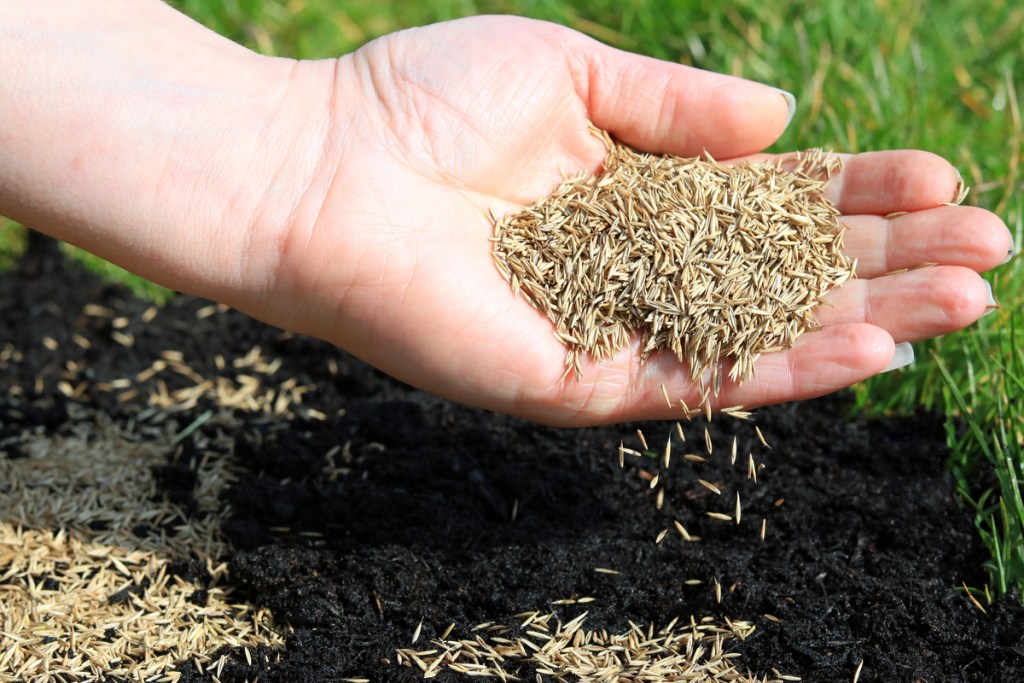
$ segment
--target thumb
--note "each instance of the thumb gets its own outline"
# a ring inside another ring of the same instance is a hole
[[[785,129],[795,111],[795,98],[790,93],[752,81],[625,52],[581,36],[583,44],[571,49],[570,59],[576,61],[575,77],[577,91],[585,103],[592,122],[625,143],[645,151],[693,156],[706,152],[717,158],[725,159],[758,152],[775,142]]]

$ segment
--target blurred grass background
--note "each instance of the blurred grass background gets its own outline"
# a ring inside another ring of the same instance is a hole
[[[1020,169],[1024,139],[1020,113],[1024,74],[1024,6],[1017,0],[948,0],[823,0],[819,2],[744,0],[435,0],[428,2],[349,0],[172,0],[172,4],[214,30],[263,53],[300,58],[323,58],[345,53],[382,34],[408,27],[480,13],[512,13],[566,24],[620,48],[769,83],[795,93],[799,104],[795,119],[774,150],[816,147],[846,151],[913,147],[937,152],[958,165],[972,190],[967,202],[994,210],[1009,224],[1018,246],[1024,243],[1024,196]],[[1015,406],[1024,396],[1024,373],[1015,329],[1024,292],[1022,267],[1018,259],[990,274],[1001,309],[966,331],[916,345],[918,361],[912,368],[873,379],[855,389],[858,410],[903,411],[921,407],[946,411],[953,456],[949,462],[977,513],[977,527],[993,553],[991,590],[1007,589],[1024,581],[1024,511],[1019,482],[1024,476],[1024,416]],[[11,266],[24,244],[20,229],[0,219],[0,268]],[[150,297],[163,297],[163,291],[93,259],[92,265]]]

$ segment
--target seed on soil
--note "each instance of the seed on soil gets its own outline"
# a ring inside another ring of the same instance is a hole
[[[687,541],[691,541],[692,537],[685,528],[679,521],[674,521],[675,527],[682,537]]]
[[[711,483],[703,479],[697,479],[699,484],[717,495],[721,495],[721,491],[718,487]]]
[[[706,450],[709,455],[711,455],[713,451],[713,445],[711,437],[708,429],[705,425],[704,431]]]
[[[716,602],[720,604],[722,600],[722,594],[721,585],[717,577],[714,582],[715,588],[715,592]]]
[[[668,469],[670,467],[671,457],[671,433],[666,442],[663,459],[663,465],[664,469]]]
[[[660,544],[662,542],[669,530],[669,529],[666,528],[660,532],[656,538],[655,542],[656,544]]]
[[[614,680],[620,683],[668,683],[684,681],[729,681],[733,683],[780,683],[781,679],[742,673],[734,646],[756,632],[751,622],[727,619],[722,624],[707,616],[698,622],[691,616],[688,624],[678,624],[678,617],[667,626],[658,630],[652,623],[645,628],[631,622],[629,631],[619,634],[585,628],[586,612],[565,623],[558,621],[555,614],[524,613],[536,627],[517,637],[477,636],[471,639],[442,638],[432,641],[433,649],[418,651],[408,648],[398,650],[395,658],[399,666],[416,667],[431,677],[442,669],[475,677],[492,677],[502,681],[516,680],[515,671],[525,662],[536,668],[535,680],[578,680],[585,682]]]
[[[659,490],[656,499],[656,509],[661,510],[663,506],[664,502],[665,489],[663,488]]]
[[[738,491],[736,492],[735,511],[735,521],[737,525],[740,524],[741,518],[741,504],[740,495]]]
[[[763,542],[765,540],[766,532],[766,518],[762,518],[760,530],[760,537]]]
[[[858,683],[863,666],[864,660],[862,659],[858,664],[853,675],[852,683]]]
[[[774,507],[779,507],[783,505],[785,499],[783,498],[778,498],[773,502]]]
[[[597,573],[615,575],[620,575],[623,573],[620,571],[608,568],[601,567],[597,567],[593,570]]]
[[[737,439],[734,435],[732,443],[730,459],[730,465],[735,465],[737,457]]]
[[[705,513],[707,516],[717,520],[724,521],[732,521],[732,516],[727,514],[718,512],[709,511]]]
[[[696,454],[685,454],[683,459],[690,461],[690,462],[703,463],[707,462],[706,458]]]
[[[812,313],[826,292],[854,276],[854,265],[842,252],[843,232],[838,209],[823,196],[830,175],[842,165],[837,157],[817,151],[791,156],[792,168],[786,170],[773,163],[722,165],[713,160],[642,154],[614,141],[605,133],[595,130],[608,149],[601,174],[569,177],[544,200],[493,221],[492,253],[496,267],[513,289],[554,323],[554,334],[566,347],[566,372],[582,373],[581,354],[607,359],[639,334],[641,359],[661,349],[673,353],[695,380],[711,372],[710,388],[720,386],[720,359],[731,358],[730,379],[738,382],[749,377],[760,354],[792,346],[799,335],[818,326]]]

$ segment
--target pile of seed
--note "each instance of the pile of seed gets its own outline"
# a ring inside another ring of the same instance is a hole
[[[424,678],[432,678],[445,669],[475,677],[493,677],[501,681],[520,680],[518,668],[527,663],[535,668],[538,681],[542,676],[558,680],[569,679],[585,683],[616,681],[620,683],[668,683],[672,682],[711,683],[721,681],[740,683],[778,683],[800,678],[780,675],[774,678],[756,677],[738,668],[738,653],[729,652],[730,646],[750,636],[756,628],[748,622],[736,621],[719,624],[710,619],[681,625],[675,621],[656,631],[653,625],[643,628],[634,624],[623,634],[610,634],[604,630],[584,629],[586,612],[563,624],[552,613],[528,612],[519,615],[518,636],[509,627],[488,622],[474,627],[475,636],[462,639],[448,639],[452,626],[442,638],[434,640],[424,649],[404,648],[397,652],[397,664],[420,668]]]
[[[558,186],[550,197],[494,221],[493,255],[497,268],[514,289],[555,323],[555,336],[568,347],[566,366],[579,374],[581,352],[600,358],[611,356],[639,334],[641,357],[666,349],[688,365],[694,380],[726,358],[733,362],[729,377],[739,382],[751,375],[754,361],[763,353],[790,347],[800,334],[816,326],[812,311],[825,293],[854,275],[854,265],[842,252],[843,230],[836,207],[823,197],[826,184],[841,162],[820,150],[794,156],[786,169],[771,163],[751,163],[729,166],[707,159],[642,154],[600,133],[609,149],[600,175],[572,177]]]
[[[282,647],[283,639],[271,626],[269,613],[233,598],[227,580],[227,544],[220,532],[220,522],[230,511],[219,504],[220,492],[234,480],[225,457],[207,457],[194,468],[196,482],[193,491],[198,510],[192,514],[159,494],[153,468],[165,465],[179,428],[172,419],[134,425],[130,434],[103,415],[72,405],[75,424],[70,435],[31,434],[17,443],[22,458],[0,457],[0,683],[58,681],[140,680],[174,682],[181,675],[173,669],[186,660],[216,672],[227,660],[211,656],[223,647]],[[200,576],[182,576],[174,562],[187,562]],[[198,432],[194,438],[198,448],[215,450]],[[217,439],[216,450],[226,446],[227,436]]]

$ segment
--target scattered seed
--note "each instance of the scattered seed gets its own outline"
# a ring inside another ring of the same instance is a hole
[[[412,636],[411,643],[414,644],[417,642],[421,634],[422,624],[423,626],[423,620],[421,619],[415,629]]]
[[[764,437],[759,427],[760,426],[755,425],[755,431],[759,440],[763,446],[770,449],[771,447],[767,442]]]
[[[664,384],[661,384],[661,390],[665,399],[667,405],[670,410],[673,407],[671,399],[670,399],[666,388]]]
[[[713,445],[709,431],[705,425],[704,432],[706,449],[708,454],[711,455],[713,451]]]
[[[655,542],[656,544],[660,544],[666,535],[668,531],[668,529],[666,528],[660,532],[656,538]]]
[[[717,520],[724,521],[732,521],[732,517],[728,514],[717,512],[712,512],[710,511],[705,513],[707,516]]]
[[[718,487],[711,483],[703,479],[697,479],[698,483],[702,486],[706,488],[711,491],[717,495],[721,495],[721,491]]]
[[[682,537],[687,541],[691,541],[692,537],[685,528],[679,521],[674,521],[675,527]]]
[[[858,664],[853,675],[852,683],[858,683],[861,672],[864,664],[863,658]]]
[[[706,459],[700,455],[694,454],[686,454],[682,457],[687,460],[693,462],[701,463],[705,463]]]
[[[676,422],[675,424],[678,435],[681,441],[685,443],[686,439],[685,434],[680,423]]]

